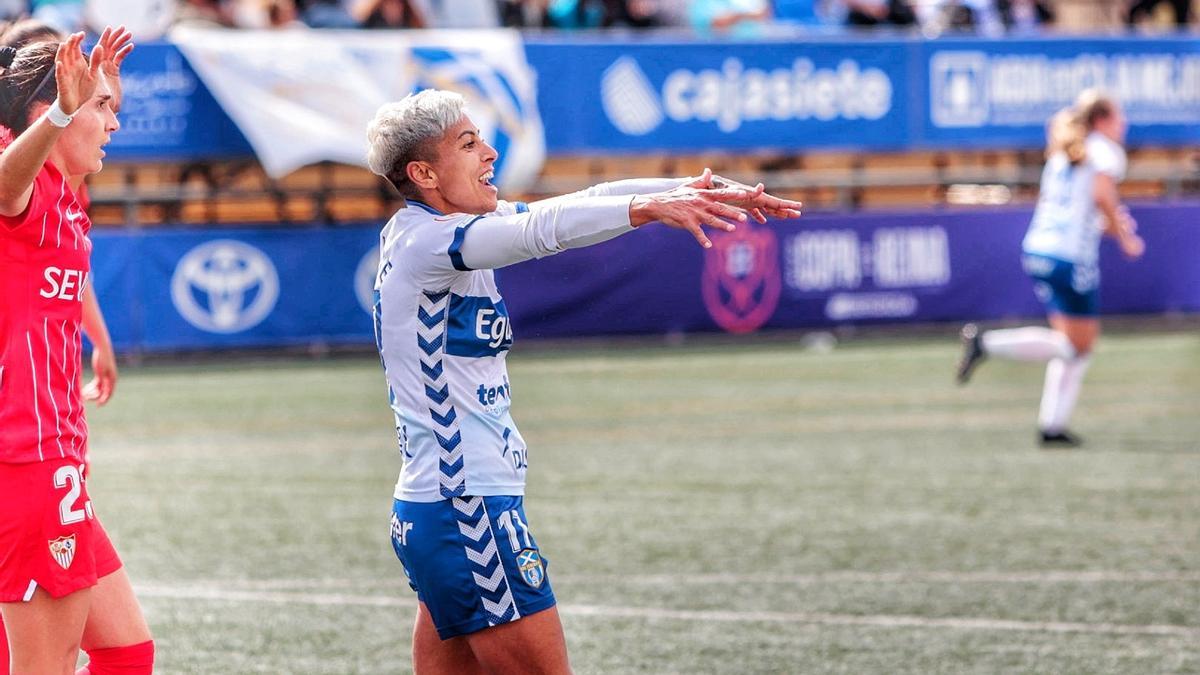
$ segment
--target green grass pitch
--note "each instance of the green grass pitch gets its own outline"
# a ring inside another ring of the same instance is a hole
[[[821,354],[780,342],[667,348],[629,347],[551,352],[520,348],[509,358],[516,419],[531,446],[527,517],[548,559],[575,669],[580,673],[1200,673],[1200,336],[1184,332],[1106,336],[1088,375],[1074,427],[1089,443],[1082,450],[1042,452],[1032,442],[1042,371],[1034,366],[986,362],[967,389],[951,384],[958,345],[951,339],[864,340]],[[157,638],[159,673],[405,673],[415,604],[388,542],[388,514],[399,461],[378,360],[363,358],[126,368],[112,404],[91,412],[93,476],[89,486],[100,514],[123,555]]]

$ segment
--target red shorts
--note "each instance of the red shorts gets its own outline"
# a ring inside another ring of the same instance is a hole
[[[55,598],[95,585],[98,579],[120,569],[121,562],[100,522],[95,518],[83,475],[85,467],[76,460],[56,459],[43,462],[20,464],[0,464],[0,533],[0,602],[28,601],[39,586]]]

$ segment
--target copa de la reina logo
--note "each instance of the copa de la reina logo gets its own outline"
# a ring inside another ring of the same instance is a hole
[[[278,299],[280,286],[277,270],[268,256],[258,248],[237,240],[221,239],[200,244],[186,253],[176,266],[171,283],[171,298],[178,312],[188,323],[203,331],[220,334],[238,333],[257,326],[272,312]]]

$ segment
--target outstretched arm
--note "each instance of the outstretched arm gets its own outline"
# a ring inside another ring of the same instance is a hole
[[[692,182],[696,178],[635,178],[601,183],[579,191],[537,201],[529,203],[530,210],[556,205],[566,201],[589,197],[629,196],[639,194],[649,194],[667,191]]]
[[[749,190],[742,188],[706,189],[682,186],[665,192],[621,197],[582,197],[545,204],[526,213],[508,216],[479,216],[460,227],[450,248],[450,259],[459,270],[495,268],[605,241],[652,222],[660,222],[668,227],[686,230],[706,249],[712,245],[702,229],[707,227],[727,231],[735,230],[735,223],[745,221],[747,208],[760,208],[770,199],[758,188]]]
[[[665,192],[681,187],[708,189],[740,188],[750,192],[757,190],[764,195],[758,200],[761,205],[750,209],[749,214],[761,223],[765,223],[768,216],[780,219],[800,217],[801,202],[782,199],[766,194],[761,183],[751,186],[716,175],[708,167],[698,176],[683,178],[647,178],[629,179],[603,183],[588,188],[584,190],[530,203],[530,210],[559,204],[564,201],[588,197],[647,194]]]

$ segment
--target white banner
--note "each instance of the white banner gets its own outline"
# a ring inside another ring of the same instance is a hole
[[[534,181],[545,159],[545,138],[536,100],[536,75],[526,61],[521,37],[517,31],[320,31],[306,30],[256,31],[176,27],[170,36],[209,90],[246,137],[269,175],[279,178],[305,165],[326,160],[365,166],[366,127],[380,105],[426,87],[453,90],[465,96],[471,118],[500,153],[496,181],[505,188],[522,190]]]

